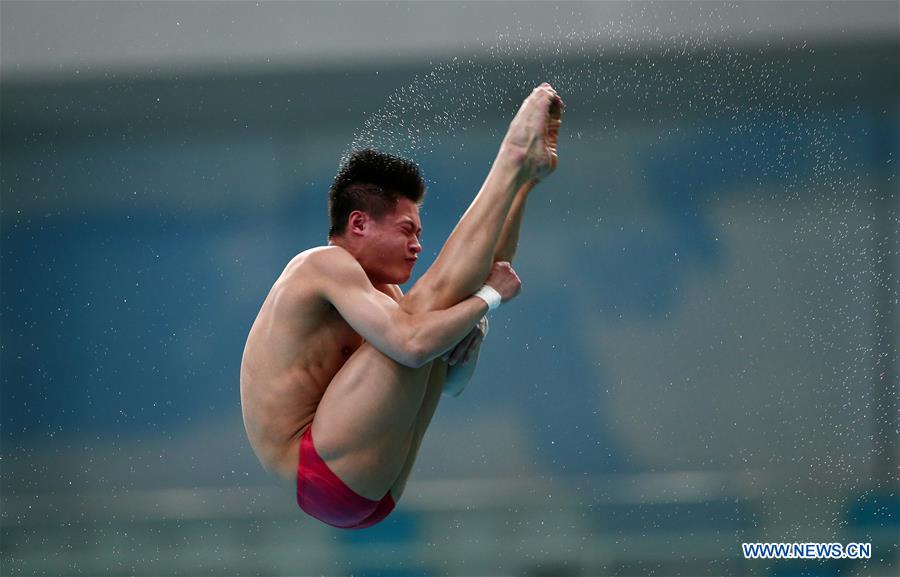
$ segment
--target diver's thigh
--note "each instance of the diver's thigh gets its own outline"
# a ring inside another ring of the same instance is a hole
[[[425,433],[429,425],[440,400],[448,368],[447,364],[439,360],[432,362],[432,369],[429,376],[427,387],[427,391],[414,424],[414,430],[406,461],[391,488],[391,492],[395,502],[398,502],[404,490],[409,476],[412,470]]]
[[[334,473],[352,489],[367,498],[380,499],[387,491],[400,473],[406,460],[415,430],[415,426],[427,387],[431,363],[417,370],[397,363],[365,342],[347,361],[328,386],[317,408],[312,427],[312,436],[316,451]]]

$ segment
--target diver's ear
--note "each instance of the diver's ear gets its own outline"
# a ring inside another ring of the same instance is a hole
[[[370,227],[370,222],[371,220],[368,214],[360,210],[356,210],[351,212],[348,218],[348,222],[347,231],[352,234],[359,236],[365,236]]]

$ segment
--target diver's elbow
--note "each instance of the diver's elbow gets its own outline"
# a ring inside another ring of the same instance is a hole
[[[431,359],[430,351],[419,343],[417,342],[409,342],[405,348],[404,355],[406,361],[401,363],[411,368],[417,369],[427,364]]]

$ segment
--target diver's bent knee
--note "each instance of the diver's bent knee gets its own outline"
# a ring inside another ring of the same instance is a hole
[[[400,302],[401,307],[408,313],[412,314],[445,309],[459,303],[475,291],[460,296],[458,287],[453,284],[450,279],[444,276],[440,278],[428,278],[424,277],[410,289]]]
[[[414,314],[436,310],[436,304],[433,293],[427,289],[418,288],[416,284],[399,302],[400,306],[407,314]]]

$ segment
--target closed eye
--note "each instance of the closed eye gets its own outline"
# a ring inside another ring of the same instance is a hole
[[[411,223],[404,223],[403,227],[405,234],[409,235],[413,234],[415,229]],[[420,239],[422,230],[420,229],[415,231],[415,236]]]

